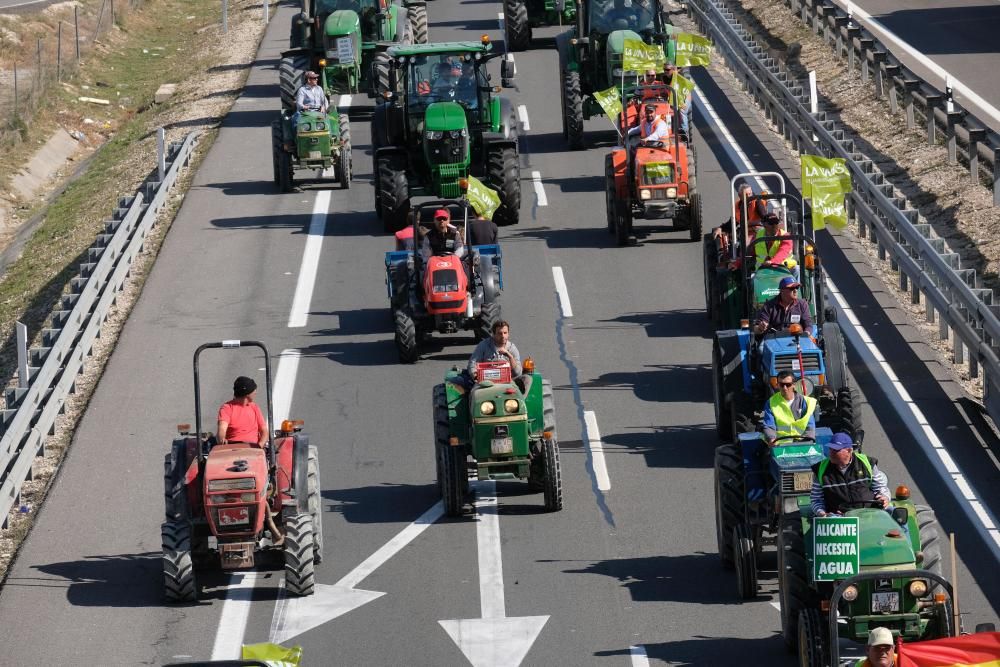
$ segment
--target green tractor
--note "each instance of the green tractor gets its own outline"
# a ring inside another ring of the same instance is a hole
[[[572,150],[583,148],[584,120],[605,114],[592,93],[616,86],[624,86],[625,98],[629,97],[631,89],[641,72],[623,71],[625,40],[639,40],[649,44],[660,44],[668,61],[673,62],[673,42],[668,39],[670,27],[665,17],[659,10],[659,0],[640,1],[636,0],[580,0],[577,6],[575,27],[555,37],[559,54],[563,134]]]
[[[570,24],[574,22],[576,14],[575,0],[504,0],[503,7],[504,30],[506,46],[511,51],[524,51],[531,46],[533,27]]]
[[[328,95],[353,94],[364,91],[372,98],[387,86],[388,60],[385,52],[392,44],[426,43],[428,39],[428,24],[426,4],[423,0],[357,0],[303,0],[303,10],[292,18],[289,50],[282,53],[279,69],[283,106],[292,109],[296,92],[301,85],[303,73],[310,69],[320,74],[320,83]]]
[[[490,362],[478,364],[479,381],[470,389],[467,375],[455,368],[446,373],[444,383],[435,386],[433,392],[433,411],[438,482],[448,516],[461,516],[469,487],[470,456],[479,480],[527,479],[531,489],[543,491],[546,511],[559,511],[563,507],[561,473],[551,383],[535,372],[532,359],[524,360],[524,375],[512,381],[510,366],[505,362]]]
[[[497,191],[501,203],[492,218],[499,225],[516,224],[519,219],[521,193],[516,114],[510,100],[497,95],[502,88],[492,85],[486,63],[502,54],[493,50],[488,38],[484,36],[481,42],[457,42],[391,47],[388,52],[391,62],[389,90],[377,105],[372,118],[372,140],[375,151],[375,208],[387,231],[397,231],[405,226],[412,196],[420,195],[451,199],[463,196],[462,182],[470,173],[485,178],[485,184]],[[513,61],[505,57],[501,64],[501,79],[513,79]]]
[[[859,505],[832,521],[812,516],[810,498],[814,466],[827,458],[826,444],[832,435],[828,428],[817,428],[816,439],[797,437],[781,438],[770,448],[756,432],[739,434],[735,443],[719,446],[715,453],[715,496],[717,542],[722,566],[736,571],[736,586],[740,599],[752,599],[758,595],[758,574],[764,545],[776,545],[782,632],[789,651],[798,651],[802,667],[838,665],[840,639],[864,644],[874,627],[887,627],[907,642],[952,636],[954,632],[950,585],[942,576],[942,535],[931,508],[911,502],[907,486],[898,486],[889,512],[876,503]]]
[[[290,192],[295,186],[295,172],[308,171],[314,175],[318,173],[324,178],[330,177],[338,182],[342,188],[349,188],[352,175],[352,156],[349,120],[346,113],[340,113],[332,105],[328,112],[306,111],[296,114],[284,109],[279,119],[272,122],[272,149],[274,182],[282,192]]]

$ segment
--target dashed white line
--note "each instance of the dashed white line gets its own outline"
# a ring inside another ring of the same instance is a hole
[[[288,328],[302,327],[306,325],[319,264],[320,255],[325,232],[328,211],[331,199],[331,191],[323,190],[318,193],[314,205],[306,244],[300,268],[299,276],[288,321]]]
[[[279,356],[279,364],[275,373],[272,405],[273,411],[272,420],[275,430],[282,421],[290,418],[291,406],[291,401],[301,355],[301,351],[296,349],[285,349]]]
[[[338,107],[350,107],[353,99],[353,95],[349,94],[343,94],[339,96]]]
[[[606,465],[603,444],[594,411],[585,411],[584,416],[587,435],[587,446],[590,451],[594,478],[598,489],[603,492],[610,491],[611,485]]]
[[[525,132],[530,130],[530,124],[526,106],[524,105],[518,105],[518,113],[522,128]]]
[[[629,651],[631,659],[631,663],[633,667],[649,667],[649,660],[644,646],[640,645],[635,645],[630,647]]]
[[[541,180],[541,175],[539,171],[532,171],[531,174],[533,187],[535,192],[538,206],[548,206],[547,197],[545,193],[543,184]]]
[[[573,313],[568,291],[563,272],[561,267],[552,267],[552,272],[555,285],[558,296],[563,317],[572,317]]]

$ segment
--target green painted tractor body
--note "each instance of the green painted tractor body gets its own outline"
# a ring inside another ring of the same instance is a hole
[[[332,106],[328,113],[305,111],[297,115],[285,111],[281,112],[280,118],[272,122],[272,149],[274,182],[282,192],[290,192],[295,186],[295,173],[299,171],[322,172],[327,176],[328,170],[333,169],[332,180],[338,181],[343,188],[349,188],[352,175],[352,158],[349,120],[346,114],[341,114]]]
[[[479,480],[526,479],[532,487],[543,491],[546,510],[557,511],[562,508],[561,474],[551,384],[535,372],[529,373],[527,394],[523,390],[523,382],[514,382],[498,368],[481,367],[480,373],[484,378],[470,389],[461,372],[457,368],[446,373],[445,382],[436,386],[433,393],[437,468],[439,484],[447,513],[453,516],[461,514],[468,487],[470,466],[475,471]]]
[[[504,0],[503,5],[504,31],[507,47],[512,51],[523,51],[530,47],[532,40],[532,29],[536,27],[574,24],[576,13],[576,5],[574,0]]]
[[[387,231],[397,231],[405,226],[412,196],[455,198],[463,196],[461,181],[470,174],[481,178],[499,194],[500,206],[492,219],[499,225],[514,224],[519,220],[520,186],[516,116],[510,100],[496,95],[501,88],[493,86],[486,66],[489,60],[502,54],[494,52],[488,40],[481,42],[459,42],[393,47],[387,52],[391,58],[390,93],[377,105],[372,118],[372,138],[375,149],[375,207]],[[504,59],[501,78],[508,79],[513,76],[511,61]]]

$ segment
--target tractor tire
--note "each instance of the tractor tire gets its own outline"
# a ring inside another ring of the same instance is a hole
[[[777,549],[779,584],[779,597],[783,640],[789,652],[794,653],[798,647],[800,611],[817,606],[815,592],[810,585],[810,572],[806,556],[800,516],[796,514],[782,518],[777,543]]]
[[[167,603],[177,603],[196,602],[198,595],[198,590],[191,548],[192,526],[187,520],[164,522],[161,526],[162,562],[164,581],[164,596]]]
[[[563,503],[560,458],[558,444],[554,436],[543,440],[543,451],[545,475],[544,488],[544,506],[547,511],[554,512],[562,510]]]
[[[557,435],[555,416],[554,400],[552,386],[550,380],[542,380],[542,394],[543,416],[543,430],[550,431],[556,439]]]
[[[862,427],[862,421],[861,408],[856,390],[846,387],[842,387],[837,393],[837,400],[836,417],[838,422],[837,426],[839,430],[846,432],[857,442],[858,434]]]
[[[273,182],[275,186],[280,186],[280,156],[283,151],[282,144],[283,143],[281,121],[273,121],[271,126],[272,130],[272,151],[273,173]]]
[[[505,39],[508,50],[513,52],[527,50],[530,46],[532,38],[532,28],[529,22],[526,4],[521,0],[505,0],[503,4],[504,16]]]
[[[338,179],[342,189],[349,189],[352,177],[352,156],[350,122],[346,112],[339,116],[340,132],[340,152],[337,171]]]
[[[413,44],[427,44],[429,40],[428,22],[427,9],[425,5],[414,5],[407,8],[407,14],[409,22],[410,36]]]
[[[583,99],[579,71],[566,71],[563,75],[563,87],[562,91],[563,101],[563,134],[571,150],[579,150],[583,148],[584,121],[583,116]]]
[[[742,456],[738,448],[730,443],[718,446],[715,451],[714,470],[715,511],[717,546],[720,559],[724,569],[733,569],[735,565],[733,558],[734,553],[733,538],[735,527],[743,522],[744,480]]]
[[[616,211],[615,220],[615,229],[616,241],[618,246],[628,246],[633,239],[632,234],[632,211],[630,202],[627,198],[626,200],[617,200],[615,206]]]
[[[501,307],[499,303],[494,301],[489,301],[482,304],[480,313],[478,326],[475,331],[476,342],[484,340],[492,336],[492,329],[495,323],[501,319]]]
[[[700,194],[696,192],[690,198],[688,216],[688,223],[689,237],[692,242],[697,242],[703,239],[703,220],[702,203]]]
[[[170,452],[165,456],[164,469],[164,491],[165,521],[188,521],[187,490],[185,480],[188,465],[186,439],[178,438],[173,441]]]
[[[615,179],[613,161],[613,155],[610,153],[605,156],[605,185],[607,226],[609,234],[615,234],[616,224],[616,196]]]
[[[306,513],[294,513],[284,523],[285,532],[283,548],[285,576],[285,589],[291,594],[297,596],[305,596],[312,595],[315,590],[315,571],[314,564],[315,542],[312,517]]]
[[[383,51],[376,54],[373,58],[371,68],[370,97],[381,98],[383,93],[390,90],[390,64],[391,60],[387,52]]]
[[[757,568],[755,548],[751,531],[746,523],[741,522],[734,527],[732,532],[733,550],[733,558],[735,566],[738,597],[743,600],[749,600],[757,597]]]
[[[280,192],[285,193],[292,192],[295,186],[294,175],[294,168],[291,154],[282,149],[278,158],[278,168],[279,172],[278,187]]]
[[[386,232],[393,233],[402,229],[406,226],[407,218],[410,208],[409,188],[405,167],[405,158],[396,154],[379,158],[377,176],[379,180],[378,187],[381,203],[383,224]]]
[[[714,239],[711,234],[706,234],[703,238],[704,277],[705,299],[706,316],[713,322],[717,324],[717,307],[715,298],[715,294],[718,288],[715,280],[717,261],[717,251]]]
[[[457,517],[463,514],[465,497],[468,492],[467,454],[465,446],[454,446],[448,445],[442,447],[442,476],[439,480],[446,514],[451,517]]]
[[[723,378],[723,367],[721,361],[721,352],[718,346],[718,342],[714,340],[712,358],[713,382],[713,393],[717,433],[720,440],[724,442],[731,442],[736,435],[732,432],[733,421],[730,412],[731,408],[728,404],[728,396],[724,393]]]
[[[831,306],[826,306],[823,311],[824,313],[824,322],[837,322],[837,312],[835,308]]]
[[[304,83],[303,77],[305,72],[310,69],[310,59],[308,55],[299,54],[282,58],[279,64],[279,83],[282,108],[290,113],[296,111],[296,96],[299,89]]]
[[[756,429],[752,415],[752,408],[746,405],[746,401],[735,397],[731,402],[731,406],[729,413],[731,416],[731,431],[733,435],[733,441],[738,443],[738,438],[740,434],[754,432]]]
[[[307,476],[307,502],[308,510],[313,522],[313,551],[314,563],[318,564],[322,562],[324,546],[322,514],[322,490],[318,460],[318,450],[316,446],[310,445],[308,449]]]
[[[927,570],[939,575],[943,575],[943,568],[942,549],[944,545],[941,536],[941,531],[934,512],[928,505],[915,505],[916,515],[916,522],[918,527],[920,542],[920,549],[923,553],[923,560],[916,565],[922,569]],[[929,592],[930,595],[936,586],[931,580]]]
[[[500,204],[493,216],[493,221],[499,226],[518,224],[521,197],[520,180],[520,170],[517,153],[514,148],[507,147],[489,151],[487,170],[488,184],[496,190],[499,196]]]
[[[829,667],[830,663],[829,642],[827,635],[827,628],[818,609],[811,608],[799,610],[798,631],[798,650],[800,667]]]
[[[836,391],[851,386],[847,371],[846,350],[843,334],[838,324],[834,322],[825,322],[822,328],[823,345],[825,354],[826,377],[829,385]]]
[[[418,360],[418,345],[416,327],[409,307],[397,310],[394,314],[395,328],[395,343],[399,357],[400,363],[413,364]]]
[[[443,498],[445,494],[444,475],[445,471],[444,464],[444,448],[449,447],[450,429],[450,423],[445,384],[437,384],[433,389],[433,417],[435,441],[435,452],[437,479],[440,492]]]

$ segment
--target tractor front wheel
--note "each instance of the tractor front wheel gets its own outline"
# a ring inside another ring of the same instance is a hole
[[[615,203],[615,225],[616,241],[619,246],[626,246],[633,240],[632,233],[632,209],[629,199],[617,200]]]
[[[446,514],[451,517],[462,516],[465,496],[468,491],[468,475],[466,461],[466,450],[464,446],[451,446],[448,442],[441,444],[442,474],[439,483],[442,493]]]
[[[530,47],[532,36],[532,28],[529,22],[526,4],[521,0],[504,0],[504,18],[505,38],[507,46],[510,51],[524,51]]]
[[[516,224],[519,222],[519,213],[521,196],[520,185],[520,169],[516,149],[509,147],[491,150],[488,157],[487,172],[489,184],[496,190],[499,196],[500,205],[493,215],[493,221],[500,226]]]
[[[738,596],[744,600],[754,599],[757,595],[757,567],[755,550],[751,530],[746,523],[741,522],[734,526],[732,533],[733,549],[733,558],[735,566]]]
[[[409,364],[415,363],[418,359],[417,336],[416,329],[412,314],[408,308],[403,308],[395,311],[394,315],[395,329],[395,342],[400,362]]]
[[[688,220],[689,237],[692,242],[700,241],[703,237],[703,222],[702,203],[700,195],[696,192],[691,195],[689,203]]]
[[[706,315],[713,323],[717,323],[717,308],[715,294],[718,289],[717,283],[715,279],[717,263],[717,251],[715,242],[711,234],[706,234],[703,239],[704,275],[704,280]]]
[[[380,196],[383,223],[386,232],[394,233],[405,227],[410,207],[409,190],[407,175],[405,169],[405,157],[394,155],[379,158],[377,167],[378,189]]]
[[[278,185],[281,192],[286,193],[291,192],[294,188],[294,167],[291,154],[282,148],[278,157],[279,180]]]
[[[607,226],[609,234],[615,234],[616,214],[616,193],[613,154],[610,153],[605,156],[605,185]]]
[[[563,506],[561,470],[558,444],[554,436],[543,440],[543,450],[545,475],[544,488],[544,504],[547,511],[553,512],[562,510]]]
[[[729,443],[716,448],[714,465],[715,509],[717,548],[722,565],[726,569],[734,569],[734,552],[733,539],[735,527],[743,522],[743,472],[742,457],[737,447]]]
[[[167,603],[196,602],[198,594],[198,590],[191,551],[192,535],[191,523],[186,520],[165,521],[161,526],[162,564],[164,579],[164,596]]]
[[[281,154],[283,151],[282,146],[283,134],[281,125],[281,121],[272,121],[272,152],[273,174],[273,182],[275,186],[280,186],[280,164]]]
[[[819,610],[812,608],[799,610],[798,623],[798,647],[800,667],[827,667],[830,661],[826,628]]]
[[[584,121],[583,116],[583,99],[579,71],[566,71],[563,76],[563,133],[571,150],[579,150],[583,148]]]
[[[337,172],[340,185],[344,189],[349,189],[352,176],[352,153],[350,124],[347,112],[339,115],[340,133],[340,152]]]
[[[813,606],[815,595],[810,586],[810,575],[808,562],[806,561],[801,519],[797,514],[782,519],[778,537],[777,550],[779,585],[779,595],[782,631],[783,638],[789,652],[795,652],[799,639],[799,630],[800,612]]]
[[[314,563],[318,564],[322,562],[324,542],[323,534],[321,486],[318,458],[318,450],[317,446],[309,445],[308,450],[307,475],[307,505],[313,524],[313,547]]]

